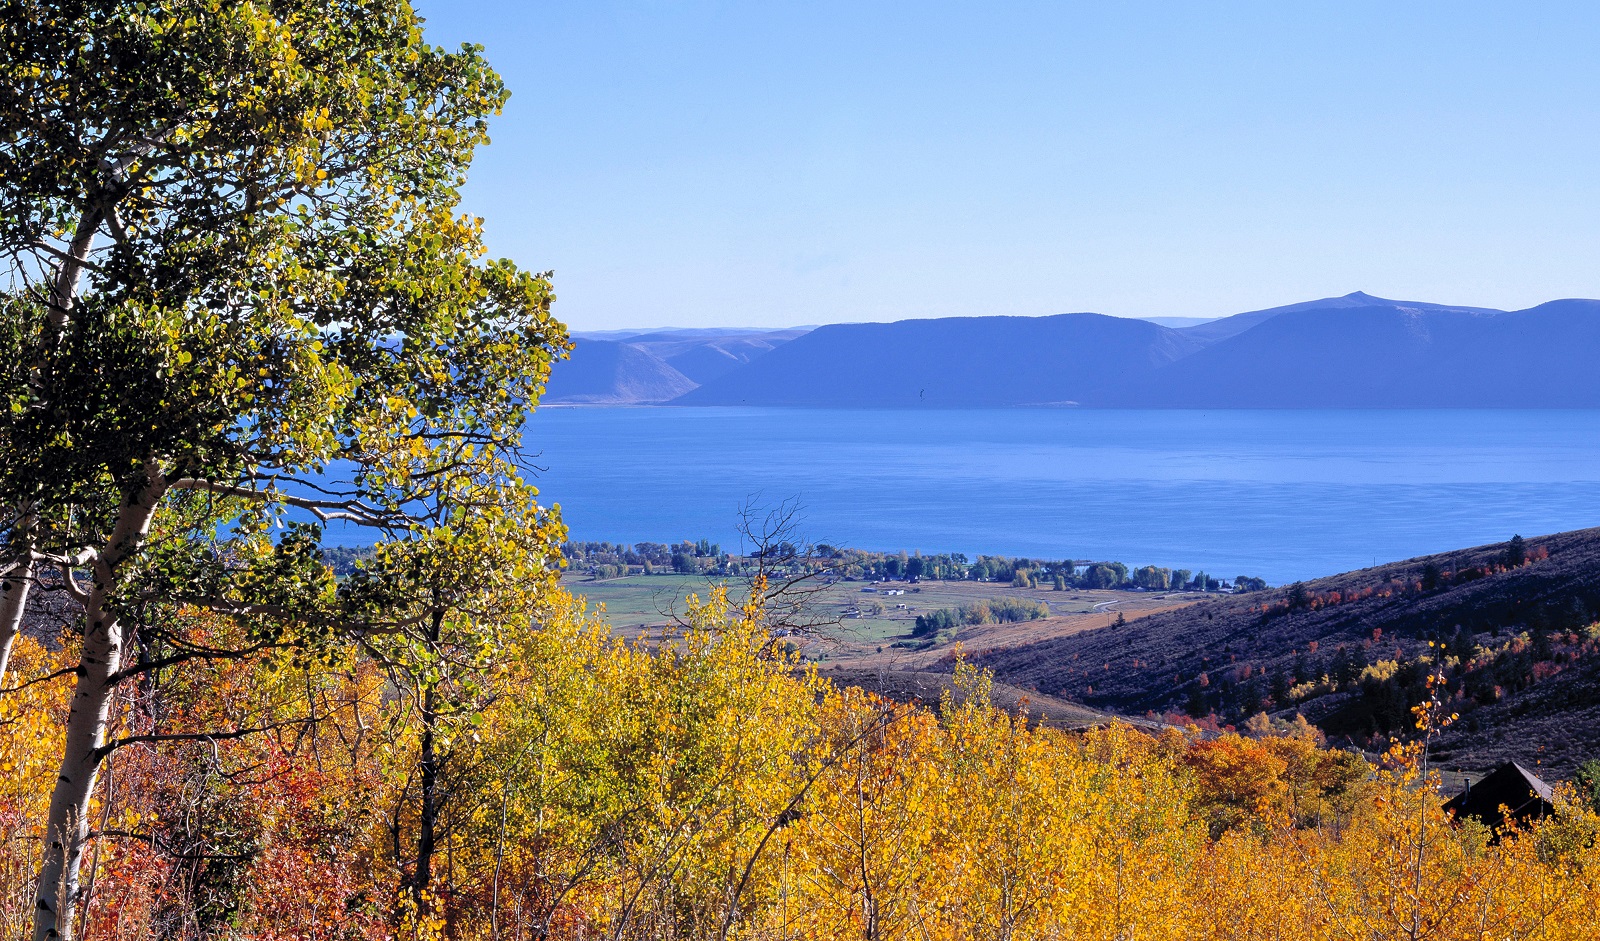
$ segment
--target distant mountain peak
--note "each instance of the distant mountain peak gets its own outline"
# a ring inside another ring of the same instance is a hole
[[[1419,302],[1398,301],[1373,295],[1363,291],[1358,290],[1341,296],[1324,298],[1292,304],[1251,313],[1285,312],[1313,309],[1327,309],[1363,307],[1417,306]],[[1437,307],[1441,305],[1424,303],[1420,306]]]

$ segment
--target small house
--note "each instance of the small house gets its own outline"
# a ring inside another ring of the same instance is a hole
[[[1494,829],[1504,826],[1508,818],[1519,824],[1554,813],[1554,795],[1551,786],[1513,760],[1502,765],[1475,784],[1469,784],[1467,788],[1444,805],[1444,809],[1459,818],[1471,817]]]

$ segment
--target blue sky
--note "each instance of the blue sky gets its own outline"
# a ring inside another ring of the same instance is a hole
[[[534,270],[555,269],[559,315],[578,330],[646,326],[765,326],[979,314],[1037,315],[1089,310],[1122,316],[1213,316],[1357,290],[1384,296],[1516,308],[1557,297],[1600,296],[1600,4],[1125,2],[1110,3],[620,2],[517,3],[506,0],[421,0],[434,43],[481,42],[514,93],[475,166],[464,208],[486,217],[492,250]]]

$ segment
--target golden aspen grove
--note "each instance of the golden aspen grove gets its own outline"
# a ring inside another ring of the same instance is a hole
[[[1326,747],[1310,726],[1252,727],[1249,735],[1111,724],[1088,730],[1055,729],[993,704],[990,676],[955,657],[953,690],[933,709],[830,683],[776,630],[766,583],[694,597],[675,632],[635,643],[616,638],[602,611],[561,588],[561,514],[527,479],[522,425],[569,345],[548,278],[487,257],[480,220],[457,214],[458,187],[508,94],[477,48],[433,48],[407,0],[19,0],[0,5],[0,227],[9,279],[0,302],[0,588],[0,938],[73,939],[927,939],[1579,940],[1600,937],[1600,816],[1574,793],[1558,791],[1555,814],[1500,833],[1448,816],[1424,746],[1451,719],[1435,696],[1380,761]],[[360,532],[369,551],[336,577],[329,552],[332,527]]]
[[[92,812],[95,833],[81,929],[86,937],[760,938],[1591,939],[1600,895],[1600,817],[1571,801],[1530,829],[1500,835],[1449,819],[1410,746],[1398,745],[1379,765],[1320,747],[1311,734],[1203,737],[1175,729],[1157,736],[1119,724],[1081,733],[1044,728],[990,704],[984,674],[958,665],[959,695],[928,711],[829,684],[776,651],[757,609],[732,607],[720,589],[691,609],[684,632],[653,648],[614,640],[604,622],[556,590],[544,597],[501,668],[479,688],[480,706],[439,736],[436,856],[427,887],[413,898],[422,722],[414,697],[398,695],[386,669],[363,655],[306,664],[278,661],[246,678],[233,663],[125,703],[118,734],[214,727],[236,713],[273,716],[274,730],[230,741],[147,742],[120,750]],[[7,695],[0,759],[5,765],[3,931],[13,937],[25,930],[65,692],[44,681]],[[74,655],[21,640],[12,685],[49,675]]]

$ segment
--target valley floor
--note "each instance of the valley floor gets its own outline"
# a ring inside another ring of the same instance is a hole
[[[1125,621],[1181,608],[1215,596],[1196,592],[1159,592],[1025,588],[1004,584],[968,581],[870,582],[842,580],[816,586],[803,617],[822,624],[808,632],[801,645],[806,657],[826,670],[890,670],[915,672],[937,667],[947,672],[957,644],[970,654],[1024,646],[1114,624],[1120,615]],[[649,575],[597,580],[585,576],[563,579],[563,587],[594,605],[604,605],[606,618],[620,635],[631,638],[659,632],[681,619],[691,593],[703,596],[724,581],[735,595],[742,585],[736,580],[683,575]],[[918,615],[996,599],[1022,600],[1047,604],[1050,616],[1031,621],[969,625],[959,629],[954,638],[935,643],[912,635]]]

